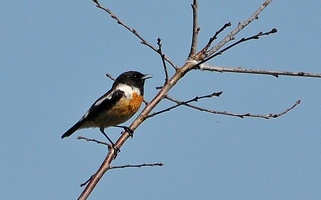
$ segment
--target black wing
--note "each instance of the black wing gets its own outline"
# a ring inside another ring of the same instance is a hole
[[[94,102],[94,103],[90,108],[88,112],[75,124],[60,137],[62,138],[67,137],[69,136],[79,129],[87,120],[91,120],[98,116],[101,112],[105,111],[112,108],[122,97],[124,94],[124,92],[120,90],[115,90],[112,95],[108,99],[109,93],[110,92],[108,92]]]
[[[120,90],[115,90],[117,91],[114,91],[111,97],[107,98],[108,94],[109,93],[107,93],[98,99],[96,101],[90,108],[86,115],[83,118],[83,120],[89,120],[93,119],[99,115],[102,112],[110,109],[123,97],[124,93],[124,92]]]

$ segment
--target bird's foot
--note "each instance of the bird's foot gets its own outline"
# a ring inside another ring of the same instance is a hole
[[[109,144],[108,147],[108,149],[109,151],[114,150],[114,158],[112,159],[116,159],[117,156],[120,151],[120,147],[119,149],[116,145],[115,147],[115,144],[111,143],[113,144]]]
[[[108,146],[109,152],[112,148],[113,149],[115,153],[114,160],[117,156],[117,155],[120,151],[120,149],[116,146],[115,145],[113,142],[104,131],[104,129],[102,128],[100,128],[101,133],[106,137],[110,144]]]
[[[116,127],[123,128],[125,132],[128,132],[130,137],[133,138],[134,132],[133,130],[126,126],[114,126]]]

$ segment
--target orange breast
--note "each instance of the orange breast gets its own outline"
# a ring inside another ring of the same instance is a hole
[[[122,98],[119,102],[114,105],[113,109],[110,110],[102,114],[97,120],[101,127],[107,127],[117,125],[127,121],[129,119],[137,112],[140,107],[143,100],[143,97],[134,93],[131,99]]]
[[[138,93],[134,93],[130,103],[131,110],[135,113],[137,112],[140,107],[143,100],[143,97],[142,96],[137,94]]]

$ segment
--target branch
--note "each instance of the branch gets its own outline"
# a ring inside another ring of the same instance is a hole
[[[265,0],[265,2],[251,15],[248,19],[241,23],[239,23],[237,27],[232,31],[222,40],[216,45],[209,50],[206,54],[206,57],[208,57],[212,55],[218,51],[220,49],[227,43],[232,40],[234,40],[236,34],[237,34],[249,24],[256,19],[258,19],[259,14],[273,1],[271,0]]]
[[[165,75],[165,81],[164,86],[168,81],[169,77],[166,64],[165,60],[165,56],[162,52],[162,47],[161,40],[159,37],[157,40],[158,47],[159,45],[158,52],[161,57],[163,65],[163,67]]]
[[[112,166],[108,169],[112,169],[127,168],[134,168],[149,167],[160,166],[164,166],[164,164],[162,163],[153,163],[149,164],[141,164],[133,165],[127,164],[129,165],[116,166]]]
[[[206,57],[206,59],[202,60],[195,65],[195,68],[197,68],[204,63],[219,55],[221,55],[226,51],[237,45],[247,41],[255,39],[259,39],[260,37],[265,36],[276,33],[277,31],[277,29],[273,28],[273,29],[267,32],[259,32],[258,34],[245,38],[243,38],[236,42],[230,45],[218,52],[213,54],[210,56]]]
[[[193,23],[192,40],[190,52],[188,57],[191,58],[196,54],[197,42],[198,38],[198,34],[200,30],[200,27],[198,25],[198,4],[197,0],[193,0],[193,4],[191,4],[191,5],[193,12]]]
[[[146,118],[152,117],[162,113],[167,112],[173,109],[179,107],[177,106],[185,105],[189,103],[194,101],[196,102],[201,99],[214,97],[218,97],[224,92],[220,91],[222,92],[217,92],[207,95],[201,96],[197,96],[192,99],[186,101],[176,102],[174,103],[178,103],[176,105],[172,106],[157,112],[155,112],[147,116]],[[172,101],[172,98],[168,96],[164,97]]]
[[[243,118],[245,117],[262,118],[267,119],[276,118],[281,116],[287,113],[291,110],[295,108],[297,105],[301,103],[301,101],[299,100],[293,105],[289,108],[280,113],[275,114],[273,113],[263,115],[257,114],[253,114],[249,113],[239,114],[231,113],[224,111],[217,111],[204,108],[203,108],[186,103],[182,103],[181,101],[168,97],[167,98],[167,99],[180,105],[183,105],[197,110],[207,112],[213,114],[217,114],[231,116]]]
[[[81,136],[78,136],[77,139],[80,140],[85,140],[89,142],[94,142],[98,144],[102,144],[108,146],[109,150],[111,147],[111,145],[105,142],[94,139],[89,138]]]
[[[224,31],[227,27],[231,26],[231,22],[227,22],[229,23],[224,24],[224,26],[219,29],[214,35],[214,36],[210,38],[207,44],[196,56],[196,60],[203,60],[205,58],[206,54],[206,53],[208,50],[208,49],[215,40],[220,33]]]
[[[147,164],[143,163],[145,164],[129,165],[131,164],[119,166],[112,166],[108,169],[113,169],[128,168],[134,168],[149,167],[160,166],[164,166],[164,164],[162,163],[153,163]],[[88,180],[81,184],[80,183],[80,187],[82,187],[86,185],[88,184],[86,183],[89,183],[94,176],[93,174]]]
[[[96,7],[103,10],[109,14],[111,18],[112,18],[117,21],[118,24],[122,26],[133,34],[140,40],[141,40],[141,44],[148,46],[151,49],[157,53],[158,53],[157,48],[147,42],[135,29],[130,27],[127,25],[122,21],[109,9],[102,6],[101,5],[98,0],[92,0],[96,5]],[[177,68],[177,66],[165,55],[164,54],[164,58],[169,64],[175,68]]]
[[[213,71],[220,72],[227,72],[238,73],[257,74],[270,75],[274,76],[278,78],[280,76],[293,76],[308,77],[321,78],[321,73],[316,73],[296,72],[280,71],[264,70],[248,69],[239,67],[235,68],[223,67],[216,66],[212,66],[205,64],[201,64],[200,67],[201,70],[205,70],[215,72]]]

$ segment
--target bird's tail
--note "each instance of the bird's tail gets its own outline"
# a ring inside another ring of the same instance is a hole
[[[69,137],[71,135],[80,128],[83,124],[84,123],[83,120],[78,121],[76,124],[75,124],[60,137],[62,138]]]

